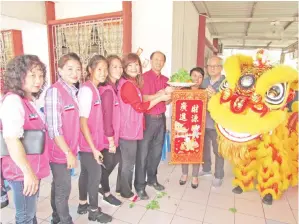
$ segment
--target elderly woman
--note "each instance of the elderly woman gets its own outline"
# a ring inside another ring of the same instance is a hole
[[[2,157],[2,172],[4,179],[7,179],[13,193],[16,212],[15,220],[17,224],[30,223],[37,223],[36,216],[36,211],[40,180],[48,176],[50,171],[47,151],[42,149],[47,149],[47,146],[41,146],[41,153],[34,154],[26,153],[25,148],[20,139],[27,130],[45,130],[44,116],[37,107],[35,101],[40,95],[45,85],[46,68],[37,56],[31,55],[22,55],[14,58],[8,63],[4,78],[4,96],[2,100],[2,104],[0,113],[0,117],[2,121],[2,133],[8,150],[9,156]]]

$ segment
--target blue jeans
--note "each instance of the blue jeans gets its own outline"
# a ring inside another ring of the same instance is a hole
[[[23,195],[24,183],[23,181],[8,181],[13,193],[14,202],[16,211],[16,217],[15,215],[16,223],[17,224],[37,224],[36,213],[39,190],[36,194],[31,196],[27,196]]]

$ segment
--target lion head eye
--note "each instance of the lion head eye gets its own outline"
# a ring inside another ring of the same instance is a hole
[[[220,91],[221,91],[229,87],[227,80],[225,80],[227,79],[223,80],[219,87]]]
[[[285,100],[286,94],[286,83],[278,83],[280,84],[273,85],[266,93],[265,99],[267,103],[268,103],[272,105],[277,105],[281,104]]]

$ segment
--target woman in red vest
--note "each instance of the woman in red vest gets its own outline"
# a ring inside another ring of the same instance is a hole
[[[99,90],[99,85],[105,83],[108,73],[108,65],[105,57],[99,55],[95,55],[90,60],[86,68],[87,76],[87,81],[80,88],[78,97],[80,112],[80,120],[81,132],[79,137],[80,155],[81,171],[79,179],[79,202],[78,213],[83,214],[89,212],[88,219],[92,221],[97,221],[103,223],[111,222],[112,217],[102,212],[100,208],[98,208],[98,188],[101,181],[101,175],[102,169],[101,167],[103,156],[101,152],[104,147],[104,141],[102,105]],[[89,206],[87,202],[87,194],[89,197]]]
[[[76,157],[78,152],[80,127],[79,118],[79,107],[77,97],[77,88],[73,85],[80,80],[82,73],[82,65],[79,57],[74,53],[70,53],[61,57],[58,62],[58,67],[59,77],[58,81],[51,86],[47,91],[45,99],[45,111],[48,134],[49,134],[49,150],[50,166],[52,171],[53,177],[51,192],[51,206],[53,210],[52,217],[52,223],[71,224],[73,223],[72,218],[69,213],[68,201],[71,190],[71,177],[70,170],[76,166]]]
[[[121,189],[121,196],[134,201],[138,198],[132,191],[132,181],[137,149],[137,141],[143,139],[144,121],[143,113],[162,101],[166,101],[170,100],[171,95],[167,95],[162,91],[160,96],[152,101],[144,102],[142,100],[142,95],[140,89],[143,83],[141,73],[142,75],[142,69],[141,62],[138,55],[133,53],[130,53],[123,58],[123,65],[124,73],[123,78],[120,79],[118,87],[118,95],[120,103],[121,120],[120,129],[120,138],[119,142],[120,146],[122,161],[121,181],[120,185]]]
[[[101,188],[99,191],[103,194],[104,200],[111,204],[115,206],[119,206],[122,202],[110,193],[109,176],[114,169],[117,164],[119,164],[118,171],[117,181],[116,186],[116,192],[119,193],[120,191],[120,187],[121,163],[120,165],[121,157],[121,153],[119,147],[119,140],[120,118],[120,111],[119,100],[117,94],[117,88],[118,80],[121,78],[123,71],[121,60],[117,55],[111,55],[107,57],[108,67],[108,76],[106,85],[100,86],[100,91],[102,102],[104,133],[104,150],[102,151],[104,158],[104,164],[106,168],[102,170]]]
[[[50,172],[47,148],[47,143],[44,147],[44,151],[39,154],[26,154],[25,148],[20,139],[27,130],[45,130],[45,121],[44,116],[36,104],[36,100],[40,95],[45,86],[46,78],[46,67],[36,55],[23,55],[16,57],[9,62],[4,77],[4,95],[2,102],[0,113],[0,117],[2,122],[2,134],[8,150],[9,156],[2,157],[1,171],[4,177],[8,182],[12,190],[16,213],[15,219],[17,224],[30,223],[37,223],[36,217],[36,213],[40,180],[48,176]]]

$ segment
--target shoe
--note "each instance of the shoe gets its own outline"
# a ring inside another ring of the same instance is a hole
[[[51,224],[59,224],[60,223],[60,219],[58,217],[57,219],[53,218],[52,217]]]
[[[165,190],[165,187],[157,182],[151,184],[149,183],[146,185],[153,187],[158,191],[162,191]]]
[[[202,176],[200,177],[205,176],[211,176],[212,174],[212,172],[210,171],[206,172],[202,170],[202,171],[199,172],[198,176]]]
[[[104,192],[102,188],[99,188],[98,191],[98,193],[102,194],[103,196],[104,194]]]
[[[110,204],[115,206],[119,206],[123,203],[113,195],[111,193],[107,198],[105,195],[103,199],[109,203]]]
[[[148,200],[149,198],[149,197],[146,192],[145,190],[139,190],[141,191],[137,191],[137,193],[138,197],[142,200]]]
[[[198,187],[198,183],[197,183],[195,184],[194,185],[193,180],[192,178],[191,186],[194,190],[195,189]],[[197,177],[197,182],[198,182],[198,178]]]
[[[89,210],[89,204],[87,203],[83,205],[81,204],[79,204],[77,211],[78,214],[83,215],[81,214],[86,214]]]
[[[271,194],[267,194],[263,197],[262,201],[263,203],[268,205],[272,205],[273,199],[272,195]]]
[[[220,187],[222,185],[223,179],[214,178],[212,182],[212,186],[215,187]]]
[[[112,221],[112,217],[109,215],[104,213],[99,210],[94,211],[90,210],[88,216],[88,220],[92,221],[96,221],[102,223],[108,223]]]
[[[233,193],[238,194],[244,193],[243,192],[243,191],[241,187],[238,186],[236,187],[232,190]]]
[[[187,181],[188,176],[187,178],[186,176],[186,180],[182,180],[182,179],[184,175],[182,175],[180,180],[179,181],[180,186],[181,185],[185,185]]]

